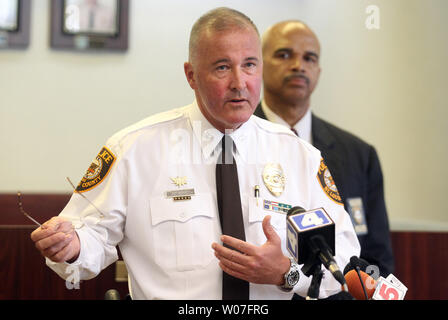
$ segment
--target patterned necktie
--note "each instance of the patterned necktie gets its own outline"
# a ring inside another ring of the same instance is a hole
[[[230,136],[226,135],[222,138],[222,150],[216,166],[216,177],[217,199],[219,213],[222,230],[222,234],[231,236],[245,241],[245,236],[238,179],[238,175],[236,163],[233,157],[233,141]],[[223,300],[249,300],[249,282],[233,277],[223,271]]]

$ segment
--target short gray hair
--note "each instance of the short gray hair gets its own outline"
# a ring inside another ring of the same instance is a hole
[[[218,32],[222,31],[231,30],[237,28],[243,29],[252,27],[259,37],[258,29],[252,20],[244,14],[234,9],[223,7],[219,7],[208,12],[201,16],[194,24],[191,30],[189,42],[189,61],[192,62],[192,58],[196,50],[198,40],[203,31],[207,30],[218,31]]]

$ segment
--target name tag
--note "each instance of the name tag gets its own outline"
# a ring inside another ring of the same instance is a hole
[[[185,189],[168,191],[165,192],[167,198],[171,198],[175,201],[186,200],[191,200],[191,195],[192,197],[195,193],[193,188],[189,189]]]
[[[368,234],[368,228],[366,223],[365,212],[364,210],[362,198],[358,197],[354,198],[348,198],[347,201],[348,212],[350,216],[355,231],[357,235],[364,235]]]

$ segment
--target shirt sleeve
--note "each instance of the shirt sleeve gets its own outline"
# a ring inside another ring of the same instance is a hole
[[[80,253],[76,261],[70,264],[66,263],[56,263],[46,258],[47,265],[65,280],[69,277],[79,276],[79,280],[87,280],[96,276],[105,268],[117,260],[118,256],[116,247],[123,238],[126,213],[127,190],[125,182],[126,168],[117,148],[107,143],[95,158],[78,185],[70,200],[59,216],[72,222],[80,240]]]
[[[320,164],[312,171],[311,184],[311,195],[310,208],[323,208],[330,216],[335,224],[335,260],[341,272],[349,262],[351,257],[360,255],[360,245],[352,224],[349,215],[345,210],[329,170],[322,159],[315,162]],[[326,298],[341,291],[341,286],[334,278],[329,271],[325,270],[324,276],[321,283],[319,298]]]

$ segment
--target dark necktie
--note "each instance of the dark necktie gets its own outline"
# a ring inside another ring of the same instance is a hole
[[[233,157],[233,142],[230,136],[225,135],[222,140],[222,151],[216,166],[216,177],[217,199],[219,213],[222,230],[222,233],[245,241],[245,236],[238,179],[238,175],[236,163]],[[249,300],[249,282],[233,277],[223,271],[223,300]]]
[[[296,129],[292,127],[291,130],[292,131],[293,131],[295,135],[299,137],[299,135]]]

